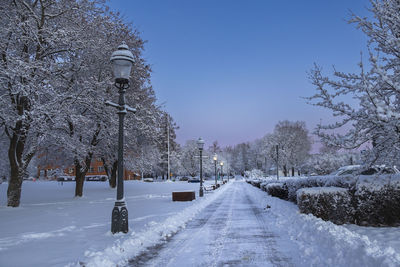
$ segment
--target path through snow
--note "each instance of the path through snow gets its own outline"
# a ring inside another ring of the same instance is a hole
[[[130,266],[292,266],[291,260],[282,252],[277,243],[278,236],[270,229],[265,219],[268,215],[259,203],[255,203],[250,196],[252,192],[246,183],[234,181],[226,191],[200,214],[187,224],[185,229],[181,231],[164,244],[156,246],[130,261]]]

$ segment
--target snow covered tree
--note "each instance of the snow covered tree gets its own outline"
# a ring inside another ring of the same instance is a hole
[[[266,158],[264,146],[264,142],[262,139],[258,139],[256,140],[250,144],[249,156],[250,160],[250,169],[256,169],[260,170],[264,169],[265,171]]]
[[[232,160],[231,165],[233,169],[236,173],[241,173],[239,174],[244,175],[244,172],[250,170],[249,155],[250,144],[248,143],[242,143],[233,147],[232,152]]]
[[[298,169],[302,163],[306,160],[309,154],[311,147],[311,141],[306,128],[305,122],[295,121],[297,122],[284,121],[280,121],[275,127],[274,133],[275,139],[278,143],[278,147],[282,152],[282,158],[284,161],[284,171],[286,176],[287,174],[289,166],[292,170],[292,176],[294,176],[294,168]]]
[[[78,31],[74,34],[78,41],[73,50],[68,50],[69,61],[67,65],[68,69],[63,74],[60,79],[62,83],[63,90],[68,93],[68,97],[62,104],[65,110],[62,115],[62,119],[58,120],[53,128],[59,134],[47,144],[56,145],[66,153],[75,166],[75,177],[76,183],[75,196],[82,196],[85,176],[89,169],[93,157],[101,157],[105,163],[110,162],[115,163],[112,159],[116,153],[117,120],[115,110],[104,105],[104,101],[116,99],[118,94],[112,83],[111,74],[111,65],[109,61],[110,55],[122,41],[126,42],[135,57],[130,88],[126,94],[127,104],[131,105],[131,99],[136,87],[140,87],[149,76],[149,69],[141,58],[141,52],[143,48],[143,42],[132,29],[130,25],[126,24],[115,14],[107,12],[106,8],[90,0],[87,5],[79,4],[80,12],[74,12],[71,16],[74,23],[72,27]]]
[[[184,169],[186,173],[193,177],[196,176],[197,173],[199,169],[199,151],[197,145],[196,140],[188,140],[185,144],[181,149],[181,165]]]
[[[186,173],[181,163],[181,154],[180,150],[176,150],[178,151],[172,151],[170,156],[171,172],[173,175],[175,177],[179,175],[186,175]]]
[[[295,168],[299,170],[300,166],[305,162],[309,154],[311,147],[311,141],[304,122],[299,122],[281,121],[275,126],[274,133],[264,137],[264,141],[268,157],[276,164],[278,158],[278,169],[280,165],[286,177],[289,173],[289,168],[292,168],[292,175],[293,177]]]
[[[350,152],[352,153],[340,152],[327,152],[323,153],[321,152],[318,154],[314,154],[310,156],[307,160],[301,167],[302,172],[306,174],[326,175],[334,171],[343,166],[356,164],[359,162],[360,156],[358,153]]]
[[[154,131],[158,115],[149,83],[150,69],[142,57],[143,42],[129,24],[124,23],[119,15],[109,12],[103,1],[82,0],[78,1],[60,0],[27,1],[18,0],[14,1],[3,1],[0,10],[1,27],[0,32],[0,94],[5,97],[0,98],[0,125],[9,139],[8,157],[11,172],[8,191],[8,205],[15,207],[19,205],[22,181],[32,157],[40,150],[60,158],[74,162],[76,169],[76,196],[82,196],[84,177],[90,166],[91,159],[96,155],[106,159],[112,158],[116,153],[113,148],[116,142],[117,128],[115,111],[104,105],[104,100],[111,100],[117,96],[111,77],[110,55],[123,40],[127,43],[135,57],[131,78],[131,89],[126,93],[127,104],[138,108],[138,115],[131,120],[135,126],[130,128],[136,131],[149,132]],[[149,100],[135,103],[136,99],[145,100]],[[140,110],[139,105],[148,105]]]
[[[163,112],[159,119],[159,125],[158,146],[161,156],[159,164],[159,169],[163,178],[167,173],[167,179],[168,177],[168,145],[170,153],[177,150],[178,146],[175,140],[176,136],[175,130],[179,129],[179,128],[171,116],[167,112]],[[169,141],[169,146],[168,144]]]
[[[51,127],[64,110],[60,106],[68,96],[62,90],[62,84],[66,82],[62,80],[62,76],[71,68],[69,59],[70,53],[78,46],[82,45],[77,36],[82,27],[76,28],[77,23],[85,24],[80,21],[73,21],[77,17],[73,14],[79,14],[81,10],[77,2],[64,0],[60,1],[29,1],[18,0],[14,1],[2,1],[0,8],[0,18],[2,27],[0,29],[0,96],[0,125],[5,132],[9,139],[8,155],[10,170],[9,186],[7,191],[8,201],[7,206],[19,207],[23,177],[31,160],[48,135],[52,135]],[[86,1],[81,1],[82,6],[91,5]]]
[[[219,145],[218,146],[218,141],[214,141],[211,146],[210,146],[208,150],[209,150],[210,153],[214,155],[215,154],[217,154],[221,152],[221,149]]]
[[[366,35],[368,39],[369,57],[369,64],[365,65],[361,59],[359,66],[360,70],[358,74],[341,72],[334,70],[333,77],[324,76],[321,67],[315,66],[310,73],[310,80],[317,90],[316,94],[308,99],[311,104],[329,109],[338,120],[336,123],[325,125],[318,125],[315,132],[326,143],[331,146],[347,149],[353,149],[361,147],[369,147],[366,160],[370,163],[398,163],[400,154],[400,80],[399,76],[400,56],[400,19],[399,15],[400,5],[399,1],[391,0],[381,0],[379,1],[370,1],[372,6],[373,19],[359,17],[353,14],[349,22],[356,24]],[[356,105],[346,102],[346,96],[351,96],[357,103]]]

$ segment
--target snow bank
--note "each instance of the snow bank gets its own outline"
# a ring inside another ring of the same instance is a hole
[[[265,208],[266,204],[270,206],[266,211],[266,217],[269,223],[269,227],[278,229],[282,235],[289,235],[290,239],[297,245],[300,252],[293,256],[296,266],[369,266],[373,267],[378,266],[400,266],[400,255],[399,251],[387,246],[381,246],[375,241],[371,241],[367,236],[356,233],[345,228],[323,220],[311,215],[300,214],[296,205],[292,203],[276,198],[267,195],[260,190],[254,187],[248,186],[248,190],[253,190],[250,195],[256,203]]]
[[[194,204],[186,208],[180,212],[168,218],[162,222],[150,222],[145,229],[137,233],[132,231],[129,238],[122,241],[118,239],[110,246],[103,251],[93,251],[87,250],[85,253],[85,266],[102,266],[106,267],[126,265],[130,259],[141,254],[143,252],[148,248],[163,242],[182,228],[200,212],[222,194],[230,185],[230,183],[215,191],[211,194],[206,194],[202,199],[196,200]],[[76,263],[76,266],[80,266],[80,263]],[[75,265],[74,263],[69,266]]]

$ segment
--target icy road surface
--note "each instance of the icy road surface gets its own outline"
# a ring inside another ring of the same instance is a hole
[[[293,266],[288,253],[284,254],[276,242],[280,237],[273,233],[264,218],[270,214],[259,203],[255,203],[251,196],[253,189],[243,182],[233,182],[229,187],[218,199],[211,204],[199,215],[187,224],[185,229],[179,232],[163,244],[152,248],[147,252],[130,261],[130,266]]]

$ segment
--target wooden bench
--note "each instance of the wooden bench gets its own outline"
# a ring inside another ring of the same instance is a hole
[[[195,192],[193,191],[185,191],[181,192],[172,192],[172,200],[175,201],[191,201],[195,199]]]

